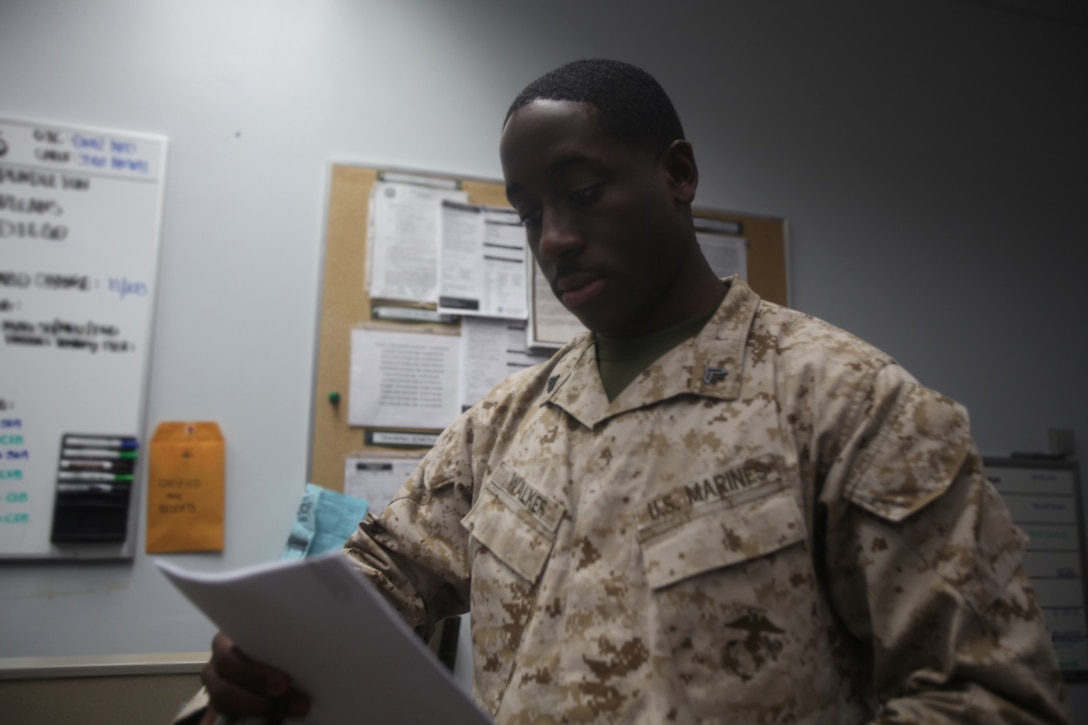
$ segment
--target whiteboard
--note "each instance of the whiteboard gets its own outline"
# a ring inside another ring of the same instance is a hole
[[[139,475],[152,316],[156,284],[167,138],[154,135],[0,118],[0,371],[0,558],[130,557],[132,553],[137,517]]]

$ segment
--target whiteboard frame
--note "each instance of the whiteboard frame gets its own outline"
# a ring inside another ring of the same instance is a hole
[[[29,552],[7,552],[0,550],[0,565],[7,562],[55,560],[62,561],[85,560],[132,560],[135,556],[141,508],[144,504],[143,487],[145,483],[146,459],[148,455],[147,413],[149,403],[151,354],[154,344],[154,332],[158,301],[158,289],[161,283],[161,248],[163,213],[168,166],[169,139],[165,134],[136,131],[48,120],[31,120],[24,117],[0,115],[0,121],[8,124],[142,140],[159,145],[157,192],[155,199],[153,230],[149,240],[149,279],[153,284],[147,306],[147,317],[143,334],[145,349],[141,352],[140,377],[135,429],[139,442],[139,453],[134,467],[124,541],[105,543],[49,543],[47,551]],[[66,170],[95,177],[95,172],[66,169],[57,166],[58,171]],[[56,507],[55,493],[56,476],[48,485],[54,486],[52,510]],[[52,527],[52,518],[47,525]]]

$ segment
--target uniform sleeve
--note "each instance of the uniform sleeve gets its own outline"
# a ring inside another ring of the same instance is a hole
[[[859,393],[844,429],[838,434],[820,497],[827,516],[825,562],[829,589],[837,613],[870,659],[872,704],[879,723],[965,722],[980,723],[1070,723],[1056,656],[1022,561],[1026,538],[1014,525],[1005,504],[983,474],[980,456],[970,437],[967,412],[951,400],[919,385],[896,365],[890,365],[877,372],[873,385]]]
[[[344,553],[385,595],[387,599],[409,624],[428,638],[436,623],[447,617],[467,611],[469,578],[468,535],[460,522],[471,506],[473,486],[471,422],[467,413],[445,430],[431,450],[391,502],[378,517],[368,514],[344,546]]]

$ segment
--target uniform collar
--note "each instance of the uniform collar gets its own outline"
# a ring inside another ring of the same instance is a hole
[[[555,367],[549,381],[544,403],[558,406],[589,429],[615,415],[684,394],[724,400],[735,399],[740,393],[745,349],[749,331],[761,298],[741,279],[734,275],[722,281],[729,286],[727,294],[713,316],[696,336],[681,343],[649,366],[614,400],[609,402],[600,378],[592,333],[585,333],[573,341]]]

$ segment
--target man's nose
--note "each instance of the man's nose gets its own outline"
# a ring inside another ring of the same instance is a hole
[[[567,215],[557,210],[546,210],[542,216],[540,237],[538,254],[542,261],[554,262],[561,258],[575,255],[581,251],[584,246],[584,240],[578,228]]]

